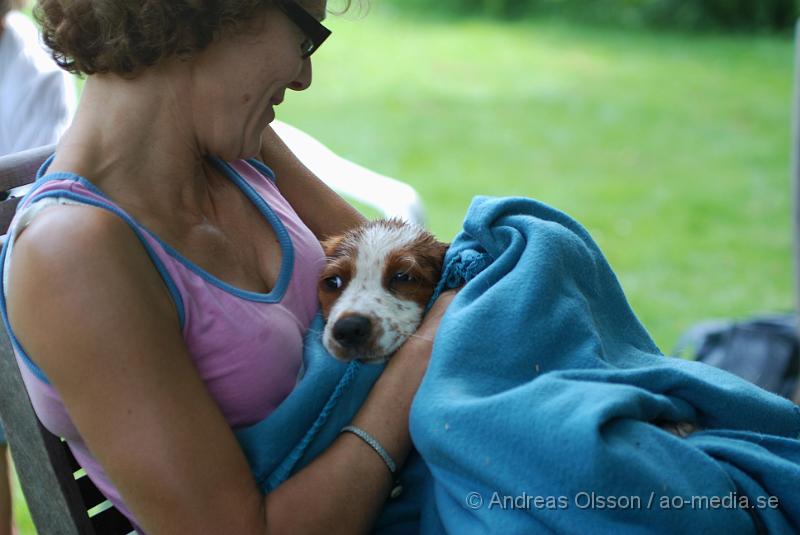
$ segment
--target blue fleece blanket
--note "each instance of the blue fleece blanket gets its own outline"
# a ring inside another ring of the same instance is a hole
[[[664,357],[634,315],[612,270],[587,232],[569,216],[533,200],[516,198],[496,199],[476,197],[445,260],[446,269],[438,290],[465,284],[442,320],[429,368],[412,406],[410,424],[416,451],[403,470],[404,495],[388,502],[375,530],[381,533],[615,533],[748,533],[760,528],[776,534],[800,532],[800,408],[729,374],[702,364]],[[318,339],[322,325],[318,319],[307,340],[304,376],[293,393],[267,420],[236,432],[263,493],[271,490],[325,449],[356,412],[383,367],[340,363],[326,354]],[[694,422],[703,428],[684,440],[654,425],[653,421]]]

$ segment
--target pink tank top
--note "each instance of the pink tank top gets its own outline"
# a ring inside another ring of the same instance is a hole
[[[86,179],[70,173],[54,173],[43,176],[22,202],[9,230],[10,247],[5,255],[10,257],[16,228],[32,207],[44,202],[78,202],[108,209],[123,218],[137,234],[170,291],[178,312],[184,340],[194,364],[230,426],[234,429],[254,424],[269,415],[293,389],[301,372],[303,336],[318,308],[316,288],[324,257],[320,244],[277,190],[271,170],[256,160],[227,163],[215,159],[218,166],[257,207],[280,241],[283,262],[274,289],[265,294],[238,289],[216,278],[188,260],[130,217]],[[91,455],[65,410],[62,401],[35,363],[35,355],[27,355],[11,333],[17,359],[34,408],[43,425],[54,434],[66,439],[75,457],[101,492],[136,525],[129,511],[100,465]],[[3,313],[5,317],[5,300],[3,295]]]

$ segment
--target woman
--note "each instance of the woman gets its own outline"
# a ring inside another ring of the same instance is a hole
[[[317,238],[360,224],[361,217],[306,170],[267,127],[287,90],[302,91],[311,85],[311,54],[327,35],[319,23],[326,10],[325,0],[230,1],[208,8],[189,1],[78,0],[68,3],[42,0],[37,10],[48,42],[62,67],[88,75],[78,112],[26,209],[16,217],[6,268],[7,309],[26,383],[40,418],[53,432],[66,437],[82,465],[111,500],[146,533],[231,533],[244,534],[367,531],[389,493],[392,479],[383,458],[355,433],[342,434],[317,460],[265,497],[259,493],[231,429],[261,420],[289,393],[299,372],[302,336],[316,309],[316,279],[324,259]],[[430,343],[448,299],[440,299],[413,339],[397,352],[352,423],[372,436],[400,464],[409,451],[408,409],[430,357]],[[258,156],[275,171],[275,183],[267,170],[240,160]]]

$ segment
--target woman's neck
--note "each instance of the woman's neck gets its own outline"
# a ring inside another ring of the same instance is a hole
[[[195,116],[190,84],[182,82],[190,76],[164,76],[160,67],[146,70],[134,79],[125,79],[112,75],[88,76],[73,124],[63,136],[50,169],[54,171],[71,171],[89,179],[116,201],[132,203],[143,202],[161,204],[166,214],[170,210],[200,211],[207,196],[208,167],[194,127]]]

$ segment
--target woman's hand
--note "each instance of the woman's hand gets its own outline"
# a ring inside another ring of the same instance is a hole
[[[391,489],[393,479],[382,458],[361,439],[350,433],[344,433],[321,455],[300,472],[288,480],[267,497],[266,515],[274,526],[290,526],[294,533],[356,533],[369,532],[382,508]],[[442,294],[426,316],[415,336],[406,341],[390,360],[386,368],[372,389],[367,399],[351,423],[363,429],[376,438],[400,468],[412,447],[409,434],[408,420],[411,403],[429,362],[434,337],[446,309],[457,291],[449,291]],[[311,501],[306,497],[323,492],[327,498]],[[304,513],[297,515],[297,503],[303,503]]]
[[[389,367],[396,361],[404,361],[410,359],[417,364],[420,381],[426,370],[431,354],[434,340],[445,312],[460,289],[460,288],[442,292],[425,316],[417,330],[398,350],[392,358]]]
[[[450,304],[461,288],[457,288],[442,292],[423,319],[421,324],[417,331],[416,335],[425,338],[430,337],[431,342],[438,331],[440,322]]]
[[[328,236],[340,234],[364,222],[364,217],[308,169],[286,145],[269,125],[263,132],[260,158],[275,172],[277,185],[281,193],[304,222],[320,240]]]

